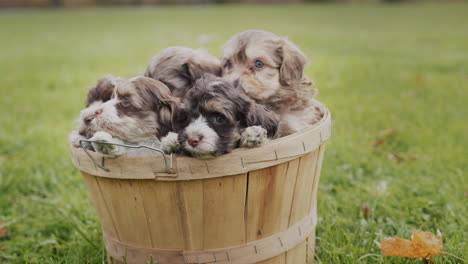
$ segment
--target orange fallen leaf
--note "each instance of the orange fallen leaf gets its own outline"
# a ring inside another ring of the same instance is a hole
[[[380,248],[383,254],[387,256],[394,256],[414,258],[423,258],[445,254],[442,250],[442,235],[438,234],[437,236],[430,232],[424,232],[420,230],[413,233],[411,242],[410,240],[395,237],[397,238],[390,238],[380,242]]]

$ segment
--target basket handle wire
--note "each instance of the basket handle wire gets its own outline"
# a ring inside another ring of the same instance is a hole
[[[105,159],[106,158],[102,157],[100,165],[91,155],[83,144],[83,142],[94,143],[109,145],[114,145],[122,147],[137,149],[140,148],[145,148],[159,153],[163,156],[165,164],[165,172],[167,173],[171,173],[173,168],[173,155],[171,152],[169,161],[164,151],[158,148],[156,148],[144,145],[133,145],[114,143],[102,141],[99,141],[82,139],[79,142],[80,147],[84,150],[88,157],[90,158],[94,165],[106,172],[110,172],[110,170],[109,169],[104,167],[104,163]]]

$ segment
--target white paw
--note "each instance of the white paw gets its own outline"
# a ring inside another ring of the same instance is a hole
[[[85,137],[80,135],[77,131],[72,131],[69,136],[69,143],[74,147],[80,147],[80,140],[85,139],[86,139]]]
[[[166,153],[173,153],[178,151],[181,147],[181,146],[178,140],[178,135],[177,133],[169,132],[166,136],[161,139],[161,143],[160,148]]]
[[[268,141],[267,134],[267,130],[262,127],[258,126],[250,126],[252,127],[247,127],[243,133],[241,135],[241,147],[252,147],[259,146],[264,144]]]
[[[93,142],[92,145],[94,148],[96,152],[105,157],[108,157],[112,158],[117,156],[122,155],[125,153],[125,148],[123,147],[118,146],[109,144],[99,143]],[[114,143],[123,144],[123,143],[120,139],[114,138],[109,134],[105,132],[100,131],[96,133],[95,133],[93,137],[89,140],[111,143]]]

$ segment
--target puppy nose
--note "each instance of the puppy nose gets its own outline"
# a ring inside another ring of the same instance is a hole
[[[191,145],[192,147],[196,147],[199,143],[201,139],[200,137],[189,137],[187,140],[190,146]]]
[[[102,109],[99,109],[95,111],[95,115],[98,115],[102,113]]]

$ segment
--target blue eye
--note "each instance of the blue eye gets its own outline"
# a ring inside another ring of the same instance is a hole
[[[129,99],[128,98],[124,98],[121,102],[124,107],[127,107],[131,105],[129,104],[131,104]]]
[[[264,64],[262,61],[258,60],[256,61],[255,62],[255,67],[257,68],[261,68],[265,65]]]

